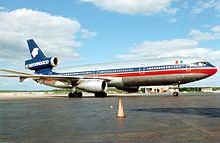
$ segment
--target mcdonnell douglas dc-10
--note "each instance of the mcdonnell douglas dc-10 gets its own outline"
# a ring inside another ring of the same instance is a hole
[[[25,67],[30,70],[34,70],[36,72],[33,74],[11,70],[1,69],[1,71],[8,72],[8,74],[1,74],[0,76],[7,77],[19,77],[21,82],[28,78],[32,79],[38,83],[53,87],[60,88],[67,88],[72,89],[72,92],[67,95],[70,97],[82,97],[82,93],[78,89],[94,93],[96,97],[103,97],[107,96],[106,91],[107,87],[115,87],[118,89],[130,92],[137,92],[140,86],[147,86],[170,85],[177,85],[179,88],[179,85],[203,79],[209,77],[217,72],[217,68],[210,63],[204,60],[199,59],[185,58],[165,58],[153,59],[125,62],[112,63],[96,64],[92,65],[80,66],[69,68],[62,69],[62,71],[57,71],[52,68],[58,65],[58,57],[47,57],[38,46],[33,39],[27,40],[27,41],[30,52],[32,59],[25,61]],[[179,90],[172,93],[175,97],[179,95]]]

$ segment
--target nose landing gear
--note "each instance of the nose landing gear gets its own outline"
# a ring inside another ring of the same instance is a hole
[[[173,96],[178,96],[179,94],[179,92],[173,92]]]

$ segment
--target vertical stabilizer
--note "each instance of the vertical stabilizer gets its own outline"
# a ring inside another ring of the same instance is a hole
[[[36,60],[41,60],[46,58],[46,56],[45,55],[39,47],[35,42],[33,39],[31,39],[27,40],[27,41],[30,53],[32,58]]]
[[[25,61],[25,66],[26,68],[31,70],[35,70],[35,73],[40,74],[47,74],[52,73],[52,68],[58,65],[58,58],[54,57],[46,57],[46,56],[43,52],[35,42],[33,39],[28,39],[27,42],[29,49],[31,57],[31,59]]]

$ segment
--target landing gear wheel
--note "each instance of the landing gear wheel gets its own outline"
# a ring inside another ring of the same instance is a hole
[[[82,97],[82,92],[78,92],[77,94],[76,92],[76,97]]]
[[[100,93],[95,93],[95,97],[107,97],[107,93],[105,92],[98,92]]]
[[[70,92],[68,95],[69,98],[74,98],[74,94]]]
[[[82,97],[82,92],[75,93],[77,92],[71,93],[71,91],[68,95],[69,98],[78,98]]]
[[[178,96],[180,94],[177,92],[173,92],[173,96]]]

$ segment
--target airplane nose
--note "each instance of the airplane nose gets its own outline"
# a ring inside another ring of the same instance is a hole
[[[215,67],[213,67],[210,71],[210,75],[213,75],[219,70]]]

